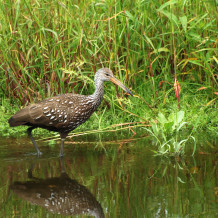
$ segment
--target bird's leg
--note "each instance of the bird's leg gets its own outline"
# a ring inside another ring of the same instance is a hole
[[[60,133],[61,141],[61,146],[60,153],[59,157],[63,157],[65,155],[63,154],[64,144],[65,138],[67,137],[68,133]]]
[[[58,155],[62,158],[64,156],[63,152],[64,146],[64,142],[65,138],[61,138],[61,144],[60,155]]]
[[[39,157],[42,153],[42,151],[41,153],[31,133],[34,128],[35,127],[31,127],[27,129],[27,133],[31,140],[37,152],[37,154]]]

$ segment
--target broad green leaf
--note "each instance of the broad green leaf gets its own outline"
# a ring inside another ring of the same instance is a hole
[[[167,10],[163,10],[159,12],[163,14],[167,17],[168,17],[168,19],[174,22],[177,26],[178,28],[179,26],[179,22],[176,16],[171,12],[165,11]]]
[[[163,114],[164,113],[159,112],[158,117],[158,121],[162,124],[166,123],[167,121],[167,120]]]
[[[182,25],[184,31],[186,32],[187,30],[187,17],[185,16],[181,17],[179,17],[179,19]]]
[[[166,132],[172,132],[173,131],[173,127],[174,123],[172,120],[172,122],[168,122],[164,124],[164,129],[165,127]]]
[[[179,111],[178,113],[177,111],[176,118],[176,122],[177,124],[181,123],[182,119],[183,121],[184,115],[184,111]]]
[[[158,128],[156,124],[152,124],[152,129],[154,134],[157,135],[158,135]]]
[[[178,0],[170,0],[168,1],[159,7],[160,8],[156,10],[159,12],[160,12],[166,7],[170,5],[174,4],[178,2]]]

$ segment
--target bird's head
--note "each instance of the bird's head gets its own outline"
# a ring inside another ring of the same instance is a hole
[[[110,81],[122,88],[122,89],[132,96],[133,96],[133,95],[128,88],[124,85],[117,79],[115,77],[113,74],[113,72],[108,68],[103,68],[99,69],[96,73],[95,78],[96,79],[103,81]]]

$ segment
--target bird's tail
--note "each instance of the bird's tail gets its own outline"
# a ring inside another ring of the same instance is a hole
[[[8,122],[10,126],[10,127],[14,127],[18,126],[23,125],[28,122],[24,121],[28,119],[25,118],[29,115],[28,114],[26,110],[26,108],[25,108],[19,111],[8,120]]]
[[[10,127],[14,127],[22,125],[26,123],[27,122],[20,122],[15,120],[17,119],[14,119],[13,115],[8,121],[8,122],[10,126]]]

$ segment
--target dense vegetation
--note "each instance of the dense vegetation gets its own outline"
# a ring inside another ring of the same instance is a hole
[[[20,107],[47,97],[62,93],[71,92],[85,94],[90,94],[94,91],[93,80],[94,72],[101,67],[109,67],[122,82],[127,85],[134,94],[134,97],[126,96],[124,92],[110,84],[106,84],[105,97],[98,111],[91,117],[91,121],[79,127],[78,131],[83,130],[111,128],[112,124],[129,123],[122,126],[137,132],[133,127],[138,126],[153,125],[153,129],[148,129],[160,139],[166,134],[172,135],[173,131],[180,131],[176,116],[180,110],[184,124],[180,123],[184,129],[191,129],[193,134],[202,130],[207,131],[214,136],[217,132],[217,113],[216,109],[217,91],[217,23],[217,1],[205,1],[201,0],[191,1],[182,0],[162,1],[143,0],[103,1],[79,1],[35,1],[23,0],[15,1],[3,0],[0,4],[0,79],[1,87],[0,91],[1,103],[1,135],[14,135],[24,133],[22,128],[8,129],[7,119]],[[157,128],[165,128],[162,134]],[[119,125],[112,128],[116,130],[121,127]],[[159,124],[160,119],[163,123]]]

